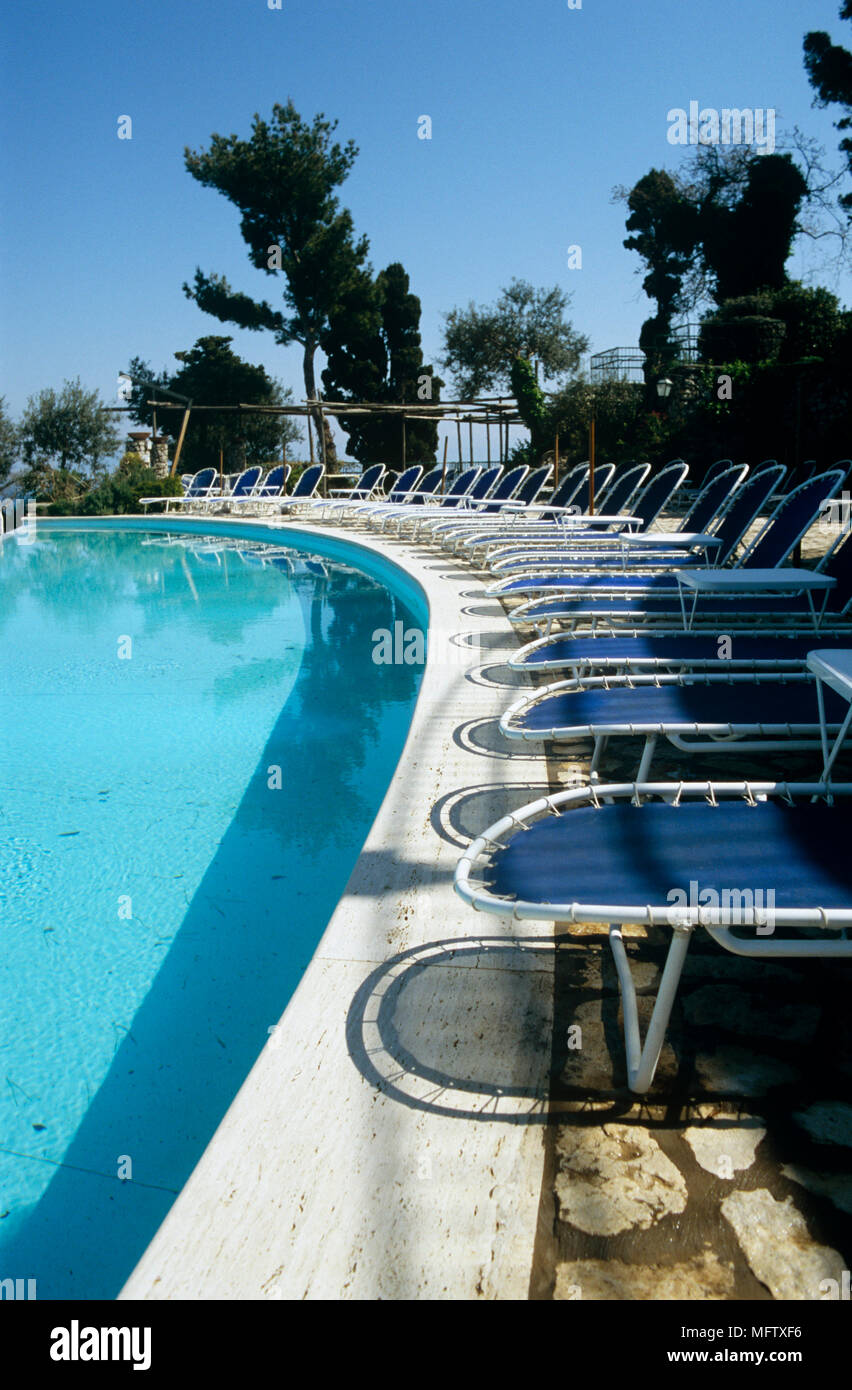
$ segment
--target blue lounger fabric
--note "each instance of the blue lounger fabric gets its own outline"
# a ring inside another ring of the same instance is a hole
[[[686,803],[676,807],[657,802],[581,807],[534,824],[527,832],[514,835],[507,848],[495,856],[488,868],[488,886],[496,893],[536,903],[605,903],[630,907],[666,906],[672,889],[688,891],[691,880],[720,894],[734,887],[775,891],[775,908],[848,908],[852,902],[852,857],[849,853],[849,817],[845,810],[819,803],[792,806],[774,800],[751,806],[746,802]]]
[[[739,725],[820,724],[816,688],[814,681],[791,683],[759,681],[734,683],[649,685],[642,687],[629,686],[567,692],[543,698],[513,720],[513,726],[532,732],[561,728],[615,724],[628,726],[692,724]],[[830,690],[825,690],[826,718],[830,724],[843,723],[849,704]]]
[[[591,595],[585,598],[565,592],[561,598],[544,600],[525,609],[523,615],[525,621],[532,622],[555,616],[570,618],[574,615],[605,616],[609,614],[622,614],[666,618],[682,622],[682,609],[678,598],[663,598],[626,595],[622,598],[596,599]],[[807,597],[784,594],[783,598],[753,598],[746,595],[739,594],[728,597],[704,595],[704,607],[699,604],[696,614],[698,621],[710,613],[712,617],[728,612],[735,617],[741,614],[772,617],[778,620],[793,616],[811,617]],[[831,593],[827,609],[831,612]],[[687,602],[691,606],[691,599],[688,595]]]
[[[662,661],[718,661],[720,650],[718,635],[687,633],[657,638],[650,633],[632,637],[572,637],[550,641],[527,653],[521,664],[534,669],[546,663],[558,661],[566,666],[576,662],[598,663],[605,660],[614,664],[619,661],[636,661],[646,658]],[[820,633],[793,637],[740,637],[733,633],[731,654],[738,662],[787,660],[804,663],[808,653],[817,645],[821,648],[849,648],[851,636],[825,637]]]

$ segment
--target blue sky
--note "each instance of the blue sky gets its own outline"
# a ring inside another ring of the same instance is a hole
[[[641,291],[637,257],[623,248],[625,208],[611,199],[614,185],[630,185],[652,166],[676,169],[687,153],[667,143],[667,112],[674,107],[773,107],[780,131],[798,125],[825,145],[835,168],[840,163],[831,112],[814,109],[802,62],[802,34],[818,27],[852,47],[852,28],[838,19],[839,0],[721,0],[712,6],[669,0],[586,0],[575,10],[564,0],[284,0],[276,11],[264,0],[158,0],[120,5],[94,0],[79,8],[51,1],[7,10],[2,79],[2,173],[5,195],[0,250],[0,390],[15,415],[31,393],[76,376],[114,401],[117,372],[137,353],[159,368],[205,333],[233,332],[235,350],[303,394],[299,348],[280,349],[269,336],[232,329],[201,313],[180,291],[198,264],[251,295],[269,296],[274,284],[250,267],[233,206],[185,173],[182,150],[206,146],[212,133],[249,135],[252,115],[290,97],[306,120],[319,111],[339,120],[338,139],[354,138],[361,152],[340,197],[370,241],[374,269],[401,259],[423,306],[422,332],[428,361],[440,352],[442,314],[454,306],[491,302],[514,276],[547,286],[558,283],[573,295],[569,316],[596,349],[635,342],[649,307]],[[851,280],[826,267],[826,251],[809,245],[795,251],[789,273],[827,285],[852,303]],[[432,118],[432,140],[417,139],[418,116]],[[121,115],[132,116],[132,140],[117,139]],[[582,247],[582,270],[567,268],[570,245]]]

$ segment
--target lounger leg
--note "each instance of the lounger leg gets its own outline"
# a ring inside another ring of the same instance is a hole
[[[590,767],[590,774],[594,777],[597,773],[600,762],[607,745],[608,739],[606,735],[596,735],[594,742],[594,749]]]
[[[647,1034],[643,1047],[640,1034],[635,990],[620,927],[611,924],[609,932],[609,939],[617,972],[622,1002],[629,1089],[639,1094],[646,1092],[652,1084],[693,930],[691,926],[675,927]]]
[[[651,766],[653,759],[657,743],[657,734],[648,734],[646,739],[636,779],[637,783],[642,783],[648,780]]]

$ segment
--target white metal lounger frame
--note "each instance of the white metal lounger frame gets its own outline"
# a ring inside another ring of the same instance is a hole
[[[637,583],[654,568],[662,569],[679,562],[677,555],[693,549],[704,549],[706,565],[717,563],[708,527],[717,525],[732,503],[734,495],[748,473],[748,465],[734,465],[702,488],[689,510],[691,514],[711,489],[718,489],[723,480],[730,480],[728,493],[721,497],[715,510],[700,534],[680,526],[671,531],[641,532],[634,534],[628,529],[623,534],[603,535],[597,540],[581,539],[582,564],[575,555],[568,562],[566,568],[592,571],[604,575],[629,573],[633,560],[640,559],[646,564],[637,576]],[[501,548],[495,547],[486,555],[485,564],[496,575],[515,571],[520,560],[527,562],[519,553],[520,547],[507,540]],[[555,545],[563,544],[566,551],[570,551],[572,543],[570,528],[566,526],[561,543],[555,534],[534,539],[529,551],[546,559],[552,558]],[[580,518],[572,524],[581,526],[594,518]]]
[[[632,598],[665,599],[678,597],[678,589],[634,591],[632,586],[618,590],[607,589],[605,580],[600,586],[590,584],[586,590],[554,590],[524,599],[508,615],[509,621],[515,626],[531,626],[540,633],[540,640],[551,640],[563,630],[566,637],[577,635],[578,624],[588,624],[590,629],[584,636],[595,636],[600,625],[607,636],[631,636],[666,635],[666,629],[653,621],[653,613],[643,621],[643,614],[635,609],[614,610],[610,613],[598,614],[580,607],[574,612],[529,618],[528,614],[541,603],[565,601],[581,603],[584,598],[593,603],[599,599],[624,599],[627,603]],[[738,595],[730,595],[734,607],[727,612],[722,608],[700,615],[703,623],[691,630],[701,633],[711,627],[721,631],[734,620],[732,631],[745,636],[739,624],[740,615],[734,610],[739,604]],[[844,529],[814,567],[814,573],[823,573],[837,551],[847,544],[852,545],[852,534]],[[839,618],[848,620],[852,611],[852,598],[837,612],[831,610],[826,615],[833,627],[824,629],[825,635],[830,635]],[[786,622],[777,628],[787,636],[798,632],[798,625]],[[802,613],[799,627],[813,632],[813,626]],[[553,621],[569,623],[569,628],[552,632]],[[619,618],[634,625],[631,630],[622,629],[617,622]],[[685,628],[668,628],[682,636]],[[760,629],[761,635],[769,635],[769,626]],[[771,620],[777,624],[783,614],[776,614]],[[742,612],[743,617],[750,617],[746,607]],[[760,612],[750,616],[759,620]],[[742,567],[739,561],[731,570]]]
[[[758,533],[735,562],[724,567],[731,570],[746,569],[753,554],[771,531],[780,513],[785,510],[797,493],[811,485],[815,480],[811,479],[796,488],[779,502],[761,527]],[[817,476],[827,479],[833,475],[835,481],[827,487],[826,495],[815,514],[811,515],[788,546],[786,552],[776,564],[778,568],[813,526],[819,515],[842,485],[844,474],[840,469],[830,469]],[[564,560],[560,563],[541,561],[530,565],[530,569],[535,571],[534,578],[541,575],[558,574],[565,569],[582,568],[581,562],[574,566],[572,562]],[[517,590],[512,591],[503,587],[524,576],[523,572],[505,577],[487,589],[486,593],[491,596],[507,593],[510,598],[516,593],[520,596],[525,591]],[[595,597],[604,597],[606,593],[606,579],[604,578]],[[734,505],[737,495],[736,490],[726,506],[725,510]],[[673,572],[677,567],[677,562],[663,566]],[[535,593],[534,585],[529,585],[529,594]],[[548,592],[556,598],[556,593],[552,587]],[[637,588],[641,589],[641,579],[637,579]],[[753,476],[751,481],[760,476],[759,472]],[[570,593],[570,585],[565,590],[566,594]]]
[[[720,909],[704,907],[673,909],[671,904],[639,908],[615,904],[537,903],[502,898],[475,883],[472,878],[494,850],[504,848],[509,838],[546,816],[561,815],[576,806],[593,805],[599,808],[618,799],[630,799],[639,807],[648,797],[659,797],[677,807],[683,799],[705,799],[715,806],[719,799],[744,798],[753,804],[760,798],[779,796],[791,802],[797,796],[813,800],[825,797],[827,789],[824,783],[732,782],[602,784],[560,792],[528,804],[495,823],[474,840],[457,865],[454,885],[459,896],[476,910],[521,920],[550,921],[569,924],[598,922],[609,926],[609,936],[622,1000],[629,1089],[642,1095],[653,1081],[690,942],[696,926],[701,925],[719,946],[736,955],[757,958],[831,958],[852,956],[852,941],[847,933],[852,921],[852,909],[773,908],[773,926],[844,932],[844,939],[797,940],[763,937],[751,940],[734,935],[731,926],[719,924]],[[640,1034],[636,994],[621,930],[624,925],[668,926],[673,934],[644,1043]],[[757,928],[766,924],[764,911],[743,907],[738,925]],[[834,795],[852,796],[852,783],[834,784]]]
[[[691,672],[607,675],[560,681],[528,692],[508,708],[499,721],[500,732],[509,739],[526,742],[570,742],[592,739],[595,745],[589,773],[594,778],[610,738],[644,737],[645,741],[635,780],[644,782],[648,778],[660,736],[684,753],[718,753],[821,752],[822,744],[817,690],[815,694],[815,720],[793,724],[775,720],[732,722],[671,719],[632,722],[597,720],[541,730],[526,730],[515,725],[512,720],[532,706],[553,695],[600,690],[634,690],[675,686],[730,686],[740,684],[815,685],[815,678],[806,670],[792,671],[788,669],[778,672],[695,673]],[[841,725],[829,723],[827,729],[836,735]]]
[[[570,633],[538,637],[522,646],[509,657],[506,664],[512,669],[534,674],[562,671],[576,681],[597,671],[610,675],[685,669],[780,671],[805,669],[806,656],[801,654],[784,657],[739,657],[733,651],[730,657],[697,656],[688,652],[690,641],[710,638],[714,635],[704,630],[685,634],[682,627],[658,628],[650,635],[646,629],[627,629],[586,636]],[[684,654],[678,656],[630,655],[612,656],[607,651],[607,644],[617,645],[620,640],[636,639],[653,641],[679,638],[684,641]],[[564,638],[566,647],[571,642],[595,642],[599,650],[593,655],[553,657],[539,663],[528,661],[529,656],[554,645],[562,645],[560,638]],[[730,636],[737,639],[807,638],[812,648],[814,636],[812,626],[800,633],[785,629],[777,633],[768,627],[736,628]],[[820,641],[845,639],[852,647],[852,625],[834,626],[820,628]]]

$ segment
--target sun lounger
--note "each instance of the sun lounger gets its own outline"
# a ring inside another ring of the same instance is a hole
[[[418,539],[423,524],[438,518],[445,518],[448,510],[456,509],[467,514],[475,511],[477,505],[486,501],[497,483],[502,471],[499,464],[491,467],[477,470],[464,489],[455,494],[451,492],[443,497],[412,509],[404,508],[383,522],[382,529],[386,529],[388,524],[395,526],[400,536],[406,524],[412,526],[412,539]]]
[[[591,774],[597,772],[603,752],[611,739],[644,736],[645,743],[636,775],[638,782],[648,779],[658,739],[665,738],[683,752],[733,754],[820,750],[820,713],[815,680],[811,674],[802,670],[759,674],[739,672],[605,675],[558,682],[526,694],[509,708],[500,720],[500,730],[507,738],[529,742],[594,740]],[[830,691],[825,694],[827,719],[836,734],[846,713],[839,695]]]
[[[322,499],[320,503],[320,520],[325,520],[330,508],[334,507],[342,500],[347,503],[358,502],[365,503],[377,497],[385,472],[385,466],[381,464],[374,464],[365,469],[353,486],[349,489],[331,489],[329,499]]]
[[[617,612],[621,597],[658,599],[665,605],[658,611],[673,614],[673,622],[684,615],[679,600],[675,602],[679,590],[678,569],[689,568],[677,565],[650,575],[636,573],[625,575],[574,574],[557,566],[499,581],[488,589],[487,593],[522,597],[555,593],[563,595],[572,611],[574,597],[584,593],[595,605],[613,600],[612,613]],[[831,470],[801,485],[780,502],[733,568],[746,570],[778,568],[818,518],[826,498],[832,497],[842,482],[841,470]],[[742,522],[754,517],[755,505],[771,491],[773,472],[769,470],[750,479],[734,493],[732,501],[716,532],[722,539],[721,551],[727,556],[743,533]],[[526,609],[514,620],[526,622]],[[630,611],[642,611],[640,601]]]
[[[291,465],[279,464],[272,468],[264,480],[251,493],[231,497],[230,502],[231,508],[240,510],[249,509],[260,511],[264,508],[270,508],[278,501],[285,497],[287,483],[291,473]]]
[[[321,464],[315,464],[308,467],[300,476],[292,493],[285,498],[280,507],[282,513],[290,514],[298,510],[301,505],[309,504],[314,498],[325,472],[325,467]]]
[[[185,505],[200,501],[212,491],[217,474],[215,468],[204,468],[194,475],[182,497],[166,496],[147,497],[138,499],[143,507],[156,503],[164,502],[167,512],[170,504]]]
[[[664,783],[603,785],[561,792],[526,805],[489,827],[462,856],[455,874],[455,891],[475,909],[508,918],[569,924],[598,922],[607,926],[623,1004],[628,1084],[635,1093],[647,1092],[653,1080],[692,935],[700,924],[725,951],[758,959],[835,958],[852,956],[852,863],[848,851],[850,783],[833,787],[835,805],[828,805],[823,783]],[[621,928],[632,924],[671,931],[671,942],[643,1045],[639,1027],[637,1001]]]

